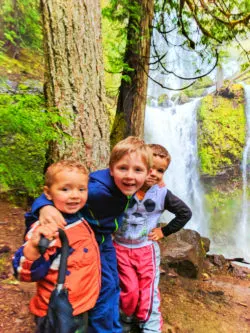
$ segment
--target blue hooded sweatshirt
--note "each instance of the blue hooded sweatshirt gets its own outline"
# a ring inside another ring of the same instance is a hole
[[[110,235],[118,229],[121,224],[124,212],[127,208],[129,204],[131,196],[124,195],[115,184],[113,178],[110,174],[110,169],[103,169],[90,173],[88,188],[88,199],[86,204],[80,212],[81,216],[87,220],[96,234],[96,238],[99,243],[102,243],[108,235]],[[46,205],[53,205],[53,202],[47,199],[43,193],[40,197],[35,200],[31,208],[31,211],[25,214],[26,226],[27,230],[29,229],[31,224],[39,218],[39,209]]]

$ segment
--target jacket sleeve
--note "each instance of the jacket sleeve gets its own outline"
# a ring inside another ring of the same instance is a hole
[[[35,216],[39,217],[39,210],[43,207],[47,205],[53,205],[53,202],[47,199],[44,193],[41,196],[36,199],[35,200],[32,205],[31,209],[31,213]]]
[[[44,278],[47,274],[51,265],[57,254],[57,248],[54,246],[50,246],[46,251],[44,255],[39,257],[37,260],[33,261],[27,259],[24,255],[24,244],[16,251],[12,259],[12,263],[14,271],[14,275],[18,280],[26,282],[33,282],[38,281]],[[29,232],[26,236],[27,240],[31,234],[36,226],[33,226]]]
[[[23,246],[17,250],[12,259],[12,263],[14,271],[14,275],[18,280],[26,282],[33,282],[38,281],[42,279],[47,275],[51,263],[48,259],[47,261],[44,256],[39,257],[37,260],[33,261],[26,259],[23,253],[24,246]]]
[[[189,207],[180,199],[176,196],[170,191],[168,189],[165,199],[165,210],[167,210],[172,213],[176,215],[175,216],[166,226],[162,227],[162,231],[165,237],[166,236],[167,236],[178,231],[185,226],[185,225],[191,218],[192,217],[192,213]]]
[[[49,205],[53,205],[53,202],[47,199],[43,192],[43,194],[41,196],[36,199],[35,200],[32,205],[31,210],[24,215],[26,228],[25,234],[28,232],[32,224],[39,219],[39,210],[44,206]]]

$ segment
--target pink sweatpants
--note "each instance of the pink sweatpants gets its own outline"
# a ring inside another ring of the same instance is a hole
[[[154,291],[154,284],[156,273],[156,260],[154,246],[150,245],[135,249],[125,247],[113,242],[116,250],[121,291],[120,298],[120,309],[128,316],[135,315],[140,321],[145,322],[149,319],[153,305]]]

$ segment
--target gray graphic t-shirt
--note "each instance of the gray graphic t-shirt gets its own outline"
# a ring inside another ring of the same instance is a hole
[[[119,244],[128,247],[137,248],[148,245],[152,244],[152,240],[148,240],[148,235],[151,231],[153,229],[157,227],[158,221],[161,214],[163,213],[164,209],[165,198],[167,193],[167,189],[166,186],[153,185],[146,193],[143,200],[139,200],[137,196],[132,199],[128,209],[127,210],[124,215],[124,218],[121,226],[115,234],[113,239]]]

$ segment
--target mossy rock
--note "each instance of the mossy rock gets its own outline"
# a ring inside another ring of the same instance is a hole
[[[187,96],[186,92],[181,92],[178,97],[177,104],[180,104],[178,105],[184,104],[190,101],[190,99],[188,95]]]
[[[158,98],[158,105],[162,107],[168,107],[169,105],[169,98],[167,94],[161,94]]]
[[[197,89],[207,88],[213,86],[214,84],[213,80],[208,76],[204,77],[195,81],[194,85],[192,87],[196,88]]]
[[[195,98],[204,96],[206,93],[206,89],[214,84],[212,80],[208,77],[204,77],[195,81],[195,83],[189,88],[185,90],[186,95],[191,98]]]
[[[205,78],[198,79],[191,87],[184,90],[177,94],[172,95],[171,100],[177,102],[177,104],[184,104],[190,101],[190,98],[198,98],[204,96],[206,92],[206,88],[210,87],[214,84],[212,80],[208,77],[203,77]]]
[[[199,89],[193,88],[193,89],[191,88],[189,89],[188,89],[185,91],[186,95],[190,98],[196,98],[204,96],[206,89],[204,88]]]
[[[244,91],[241,85],[235,84],[230,88],[229,95],[234,97],[233,98],[229,98],[217,95],[209,95],[203,98],[198,112],[198,147],[200,162],[201,174],[216,175],[222,173],[226,168],[230,167],[239,166],[241,162],[245,142],[246,120],[244,110]]]

